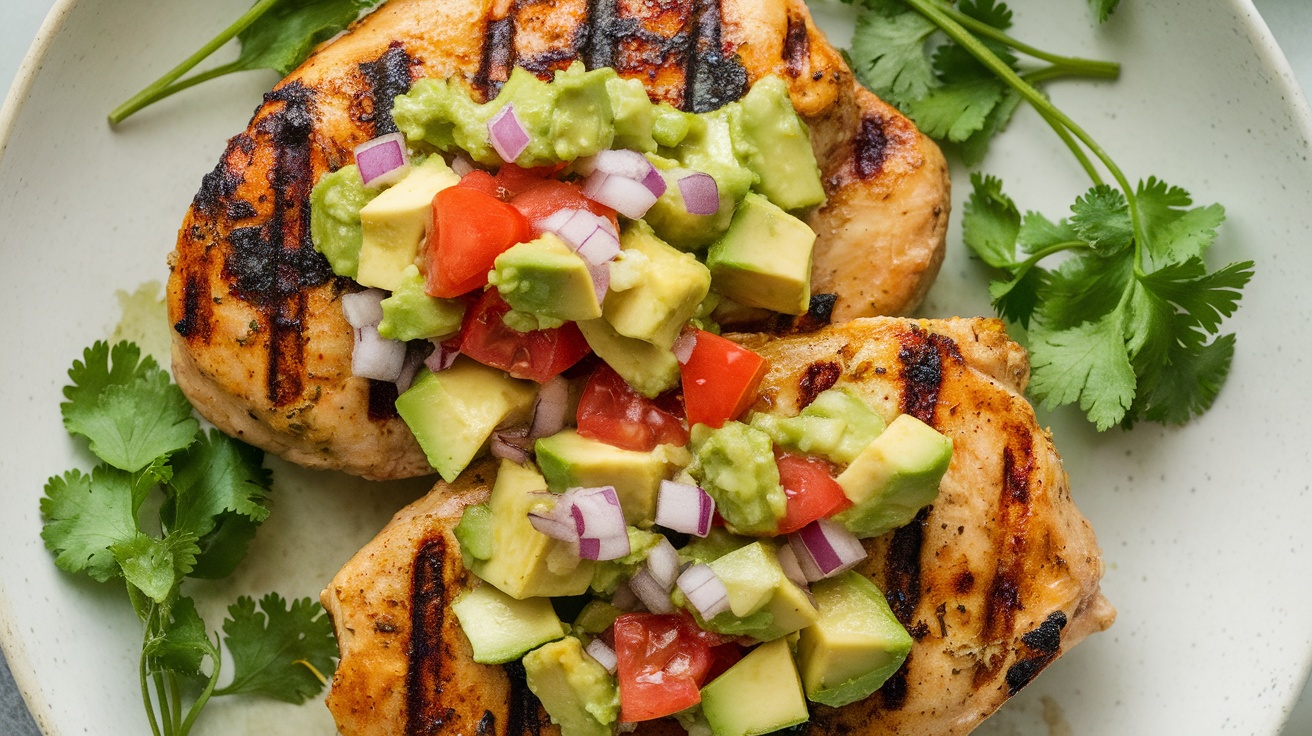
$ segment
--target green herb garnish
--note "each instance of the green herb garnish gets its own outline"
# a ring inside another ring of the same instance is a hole
[[[317,45],[344,29],[359,16],[360,12],[375,5],[380,0],[259,0],[235,22],[175,68],[112,111],[109,116],[109,123],[117,124],[143,108],[197,84],[231,73],[257,69],[272,69],[285,76],[301,64]],[[241,52],[236,60],[184,78],[186,74],[234,38],[240,42]]]
[[[223,656],[216,636],[212,639],[192,600],[180,592],[184,579],[226,577],[242,559],[258,525],[268,516],[269,472],[262,467],[263,452],[214,431],[201,431],[182,392],[156,363],[131,343],[96,343],[73,365],[61,410],[69,432],[87,438],[90,449],[102,462],[88,474],[75,469],[48,480],[40,507],[46,522],[41,534],[58,567],[103,582],[122,577],[130,600],[145,628],[139,669],[140,687],[152,731],[157,736],[185,736],[211,696],[254,693],[297,704],[319,692],[334,667],[336,648],[330,622],[321,606],[307,598],[289,602],[271,593],[258,602],[243,597],[230,607],[223,640],[232,656],[235,674],[231,684],[217,690]],[[143,508],[152,510],[150,524],[142,524]],[[198,693],[187,706],[184,693]]]
[[[1100,431],[1141,420],[1180,424],[1210,408],[1229,371],[1234,351],[1234,335],[1218,335],[1221,321],[1236,311],[1241,290],[1253,276],[1251,260],[1209,271],[1203,259],[1225,217],[1220,205],[1194,207],[1189,193],[1153,177],[1132,186],[1120,167],[1093,138],[1038,91],[1035,85],[1065,76],[1115,77],[1116,65],[1052,55],[1006,36],[1012,12],[995,0],[964,0],[958,5],[939,0],[855,0],[863,6],[852,51],[856,72],[873,90],[904,110],[927,134],[956,145],[967,163],[977,162],[1021,101],[1028,102],[1062,139],[1094,184],[1072,204],[1070,217],[1054,222],[1033,211],[1022,215],[996,178],[976,174],[963,221],[966,244],[980,259],[1003,274],[989,287],[994,307],[1004,319],[1028,329],[1033,392],[1047,408],[1076,403]],[[1089,0],[1099,22],[1109,18],[1119,0]],[[1045,61],[1047,66],[1022,70],[1017,53]],[[1060,253],[1065,257],[1050,269],[1039,265]],[[1102,169],[1109,174],[1115,186],[1103,182]]]

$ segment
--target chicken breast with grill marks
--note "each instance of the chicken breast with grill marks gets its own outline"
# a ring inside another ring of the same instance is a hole
[[[756,409],[795,413],[825,389],[840,385],[856,392],[888,419],[905,412],[926,422],[953,439],[953,457],[936,500],[905,527],[865,543],[871,556],[857,569],[879,586],[915,642],[905,665],[869,699],[838,709],[813,704],[808,733],[865,736],[937,736],[968,733],[1054,660],[1089,635],[1110,627],[1116,613],[1098,588],[1104,567],[1093,530],[1074,504],[1062,463],[1022,393],[1028,374],[1027,357],[995,320],[910,320],[877,317],[791,337],[747,336],[739,339],[771,362]],[[473,733],[501,736],[557,733],[525,688],[521,669],[473,665],[467,642],[446,606],[468,581],[451,531],[465,504],[484,501],[495,470],[484,463],[454,485],[440,484],[430,495],[400,513],[384,531],[341,570],[321,596],[339,633],[343,654],[328,701],[343,735]],[[641,723],[638,735],[681,734],[682,729],[669,720]]]
[[[795,107],[809,125],[829,201],[807,216],[817,235],[813,290],[836,293],[835,318],[905,313],[919,302],[941,262],[949,203],[947,169],[938,148],[901,115],[855,85],[851,72],[815,27],[802,0],[391,0],[312,56],[265,98],[246,131],[231,139],[217,167],[205,177],[184,222],[172,258],[167,300],[174,329],[174,376],[198,409],[221,429],[292,461],[383,480],[431,473],[423,453],[394,410],[395,386],[351,377],[351,331],[341,315],[340,296],[358,287],[334,276],[310,242],[308,196],[318,177],[351,162],[354,146],[395,128],[390,113],[393,98],[421,77],[466,79],[479,97],[493,96],[515,65],[545,77],[579,59],[590,67],[610,66],[645,83],[652,97],[692,111],[707,111],[740,97],[751,83],[768,74],[787,80]]]

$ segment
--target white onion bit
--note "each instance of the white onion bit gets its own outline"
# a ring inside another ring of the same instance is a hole
[[[420,367],[424,365],[425,355],[421,350],[412,349],[408,345],[405,361],[396,382],[398,394],[404,393],[411,387]]]
[[[575,522],[580,557],[592,560],[610,560],[628,555],[631,550],[624,516],[615,489],[609,485],[604,487],[571,489],[568,493],[572,503],[571,514]]]
[[[589,263],[595,266],[604,264],[614,259],[620,252],[620,244],[618,239],[608,231],[600,227],[596,227],[583,241],[577,249],[577,253]]]
[[[610,673],[615,674],[617,670],[617,656],[614,650],[601,639],[597,638],[590,642],[585,650],[590,655]]]
[[[680,562],[677,551],[667,538],[662,537],[659,543],[648,552],[646,566],[653,578],[668,592],[674,585],[679,573]]]
[[[656,201],[658,197],[640,181],[616,175],[610,175],[600,170],[596,170],[585,180],[583,193],[587,197],[616,211],[633,220],[642,218]]]
[[[704,620],[709,620],[730,609],[727,588],[710,567],[704,564],[695,564],[680,575],[677,581],[678,587]]]
[[[360,292],[342,295],[341,301],[343,314],[347,322],[354,328],[358,329],[369,326],[378,326],[384,317],[381,302],[388,296],[387,292],[374,288]]]
[[[544,383],[539,390],[535,403],[534,415],[529,437],[534,439],[554,435],[563,429],[567,420],[569,397],[569,382],[560,376],[556,376]]]
[[[404,135],[398,132],[380,136],[358,146],[354,150],[355,160],[365,186],[378,187],[394,184],[402,179],[411,169]]]
[[[530,142],[530,137],[515,113],[513,102],[502,108],[487,123],[490,142],[500,157],[506,162],[514,162],[527,148]]]
[[[793,549],[791,544],[784,544],[777,549],[777,557],[784,574],[787,578],[801,587],[805,587],[808,581],[806,576],[801,567],[796,554]]]
[[[672,349],[674,354],[680,365],[686,365],[690,359],[696,345],[697,335],[696,331],[691,329],[683,332],[675,342]]]
[[[352,355],[352,372],[354,376],[382,381],[393,382],[399,378],[406,359],[406,343],[382,338],[375,326],[365,326],[354,331],[354,343]]]
[[[662,480],[658,492],[655,522],[661,526],[682,533],[705,537],[709,532],[713,518],[715,507],[714,499],[699,487],[667,480]]]
[[[453,157],[450,167],[455,174],[462,178],[473,172],[475,168],[470,158],[463,153],[460,153]]]
[[[629,584],[634,593],[643,603],[650,612],[660,614],[672,613],[674,608],[670,598],[669,589],[662,586],[660,582],[655,579],[648,568],[644,566],[630,579]]]

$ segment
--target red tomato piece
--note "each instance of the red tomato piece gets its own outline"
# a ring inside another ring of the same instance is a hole
[[[739,644],[731,642],[712,646],[710,650],[711,662],[704,682],[710,682],[718,677],[744,657],[744,648]]]
[[[481,363],[507,371],[513,377],[532,380],[543,383],[572,366],[592,351],[574,323],[566,323],[563,327],[521,333],[505,325],[502,317],[511,309],[494,287],[486,291],[466,312],[460,335],[460,352]]]
[[[702,330],[696,330],[695,345],[687,362],[681,366],[685,406],[689,426],[699,423],[715,428],[723,426],[724,422],[737,418],[756,400],[758,387],[768,368],[768,363],[758,354],[729,340]]]
[[[528,222],[517,209],[480,190],[470,187],[454,186],[438,192],[433,201],[433,220],[427,244],[427,273],[426,292],[432,296],[448,298],[459,296],[485,285],[496,257],[517,243],[529,241],[533,236]]]
[[[591,200],[584,196],[580,187],[572,183],[546,179],[524,190],[510,202],[532,223],[542,220],[562,209],[578,209],[587,210],[597,215],[607,217],[618,227],[615,211]]]
[[[486,171],[474,170],[463,177],[459,182],[458,186],[477,190],[496,198],[505,200],[504,191],[494,177]]]
[[[849,508],[852,504],[832,475],[831,465],[821,458],[777,451],[775,455],[781,482],[787,499],[786,515],[779,523],[778,534],[786,534],[799,530],[811,522]]]
[[[669,614],[627,613],[617,617],[614,627],[622,722],[636,722],[668,716],[699,703],[701,686],[705,681],[712,664],[711,646],[699,633],[699,628],[684,616]]]
[[[631,387],[609,366],[602,364],[592,373],[580,398],[577,414],[578,434],[624,449],[648,452],[663,444],[686,445],[690,436],[684,423],[682,407],[675,393],[666,393],[653,400],[643,396]]]
[[[496,178],[497,183],[503,190],[508,198],[513,198],[525,190],[536,186],[546,180],[550,179],[562,169],[564,165],[550,166],[531,168],[524,168],[512,163],[503,165],[498,171]]]

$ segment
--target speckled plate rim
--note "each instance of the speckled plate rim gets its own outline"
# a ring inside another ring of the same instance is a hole
[[[40,27],[0,107],[0,161],[2,161],[23,104],[27,99],[53,42],[78,4],[78,0],[56,0]],[[1274,37],[1268,25],[1251,0],[1229,0],[1244,18],[1246,35],[1254,41],[1255,50],[1264,65],[1276,73],[1294,119],[1306,139],[1312,140],[1312,109],[1304,92],[1297,82],[1290,63]],[[4,589],[0,586],[0,648],[7,659],[12,676],[38,728],[48,736],[57,736],[48,703],[36,685],[35,676],[29,662],[26,647],[17,633]],[[1288,694],[1284,703],[1282,723],[1287,719],[1302,690],[1296,688]],[[1312,650],[1305,657],[1301,682],[1305,682],[1312,673]]]

